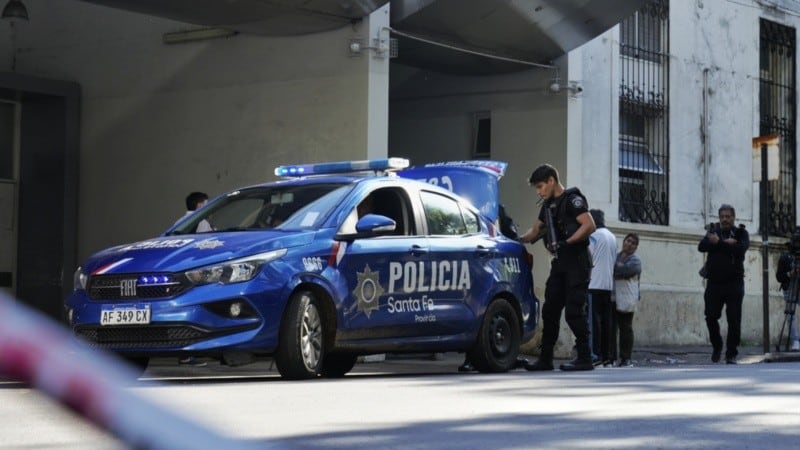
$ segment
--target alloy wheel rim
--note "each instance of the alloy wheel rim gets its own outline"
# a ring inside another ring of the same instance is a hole
[[[321,356],[322,348],[322,329],[321,321],[317,307],[310,303],[305,309],[302,317],[300,334],[302,358],[307,369],[312,370],[316,369]]]

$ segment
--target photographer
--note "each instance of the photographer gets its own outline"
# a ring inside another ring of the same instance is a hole
[[[709,332],[709,336],[713,349],[711,358],[712,362],[719,362],[723,344],[720,332],[719,320],[724,306],[728,328],[726,346],[726,364],[735,364],[740,342],[742,305],[744,294],[744,258],[749,245],[749,235],[744,226],[734,227],[735,211],[732,205],[724,204],[718,209],[719,224],[713,224],[707,229],[707,233],[698,245],[698,251],[708,254],[705,268],[707,281],[704,297],[706,322]]]
[[[781,254],[776,271],[776,280],[781,283],[780,287],[784,294],[784,298],[787,305],[785,310],[789,316],[788,326],[789,328],[789,338],[792,342],[791,347],[791,351],[800,351],[800,343],[796,327],[795,314],[796,304],[798,300],[797,295],[791,288],[792,280],[796,278],[800,273],[800,268],[797,264],[800,257],[800,227],[797,227],[789,243],[789,251]]]

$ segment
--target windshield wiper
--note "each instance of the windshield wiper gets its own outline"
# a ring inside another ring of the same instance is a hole
[[[265,228],[251,227],[244,227],[239,226],[235,227],[231,227],[219,230],[214,230],[214,232],[226,232],[243,231],[247,231],[262,230]]]

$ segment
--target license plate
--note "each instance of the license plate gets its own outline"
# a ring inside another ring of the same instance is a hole
[[[123,305],[116,305],[104,306],[101,310],[101,317],[100,324],[104,326],[139,324],[149,324],[151,316],[150,304],[125,304]]]

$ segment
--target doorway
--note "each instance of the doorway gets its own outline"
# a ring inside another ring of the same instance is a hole
[[[63,316],[63,301],[72,288],[72,274],[76,267],[77,245],[77,204],[80,88],[76,83],[45,79],[12,73],[0,73],[0,289],[12,294],[21,302],[59,321]]]
[[[16,244],[17,240],[16,231],[18,180],[19,120],[19,102],[0,100],[0,290],[12,296],[16,296]]]

